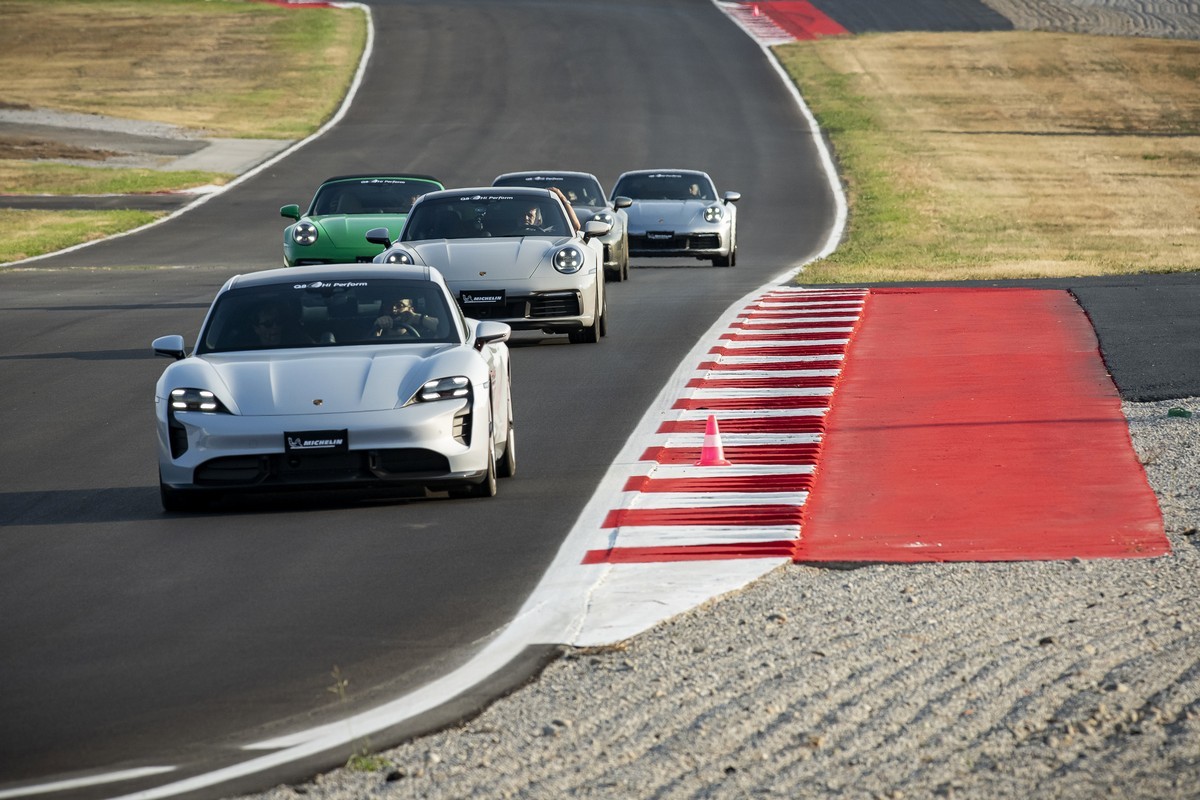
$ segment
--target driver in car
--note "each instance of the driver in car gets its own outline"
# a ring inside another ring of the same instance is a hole
[[[439,319],[416,311],[412,300],[408,298],[398,298],[389,305],[390,313],[378,317],[374,323],[374,336],[379,337],[402,337],[406,336],[419,337],[426,333],[436,331]]]

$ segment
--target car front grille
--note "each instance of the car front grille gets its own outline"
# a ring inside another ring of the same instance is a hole
[[[389,476],[437,475],[449,472],[449,460],[442,454],[429,450],[417,448],[402,448],[372,451],[373,465],[376,474],[383,473]]]
[[[222,457],[205,462],[195,470],[194,481],[197,486],[228,488],[277,485],[339,483],[438,476],[449,472],[449,461],[443,454],[420,448],[398,448],[367,451],[353,451],[334,453],[281,454]]]
[[[230,456],[211,460],[201,465],[195,470],[194,481],[197,485],[208,486],[225,486],[250,485],[262,482],[269,472],[271,456]]]
[[[720,248],[720,236],[715,233],[694,233],[690,234],[672,234],[630,235],[629,239],[630,249],[635,249],[643,252],[660,251],[711,250]]]
[[[481,304],[464,306],[464,312],[470,317],[481,320],[494,319],[535,319],[580,316],[582,304],[578,291],[539,294],[524,298],[511,298],[502,304]]]
[[[580,295],[576,292],[563,292],[559,293],[548,293],[536,296],[531,299],[529,317],[534,318],[545,318],[575,316],[579,316],[581,312]]]
[[[511,299],[504,303],[474,304],[464,306],[464,313],[473,318],[481,320],[523,318],[527,317],[529,312],[529,303],[522,299]]]

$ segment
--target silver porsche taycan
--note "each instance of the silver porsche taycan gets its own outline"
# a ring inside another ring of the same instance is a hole
[[[624,196],[633,199],[627,211],[630,255],[656,257],[691,257],[712,262],[714,266],[735,266],[737,253],[737,203],[741,198],[741,193],[729,191],[719,196],[710,175],[696,170],[657,169],[626,172],[619,177],[613,189],[613,196]]]
[[[474,318],[501,321],[516,329],[568,335],[572,342],[596,342],[606,333],[607,313],[603,266],[604,248],[599,238],[609,231],[612,224],[592,219],[576,231],[562,201],[548,189],[511,187],[481,187],[427,193],[415,203],[397,241],[389,241],[390,232],[380,227],[367,233],[368,241],[390,245],[375,262],[426,265],[438,269],[465,313]]]
[[[452,495],[493,496],[497,478],[512,475],[516,468],[507,325],[464,317],[438,271],[425,267],[346,264],[278,269],[233,277],[217,293],[189,355],[182,335],[161,336],[152,343],[154,354],[174,358],[156,383],[155,398],[161,500],[166,511],[197,509],[210,500],[235,491],[322,487],[382,487],[412,491],[449,491]]]

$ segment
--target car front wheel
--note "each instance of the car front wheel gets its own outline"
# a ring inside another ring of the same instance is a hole
[[[486,498],[495,497],[497,493],[497,463],[495,457],[495,450],[489,436],[487,466],[486,473],[483,479],[478,483],[456,488],[450,491],[450,496],[458,498]]]
[[[597,343],[602,335],[607,334],[605,329],[606,323],[604,311],[604,307],[599,305],[602,301],[598,299],[598,306],[594,315],[593,322],[591,326],[577,330],[573,330],[568,333],[570,343]]]
[[[713,266],[720,267],[731,267],[736,265],[736,247],[732,247],[728,255],[713,257],[712,262]]]
[[[513,422],[510,420],[508,424],[508,428],[503,457],[497,465],[497,473],[500,478],[512,478],[516,473],[517,466],[516,457],[515,432]]]

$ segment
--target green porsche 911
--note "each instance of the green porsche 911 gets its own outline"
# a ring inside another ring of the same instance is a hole
[[[365,232],[382,226],[398,236],[415,199],[428,192],[444,189],[442,182],[426,175],[384,174],[339,176],[327,178],[317,190],[306,212],[302,215],[298,204],[280,207],[280,215],[296,221],[283,230],[284,265],[288,267],[338,263],[369,262],[384,249],[365,240]]]

